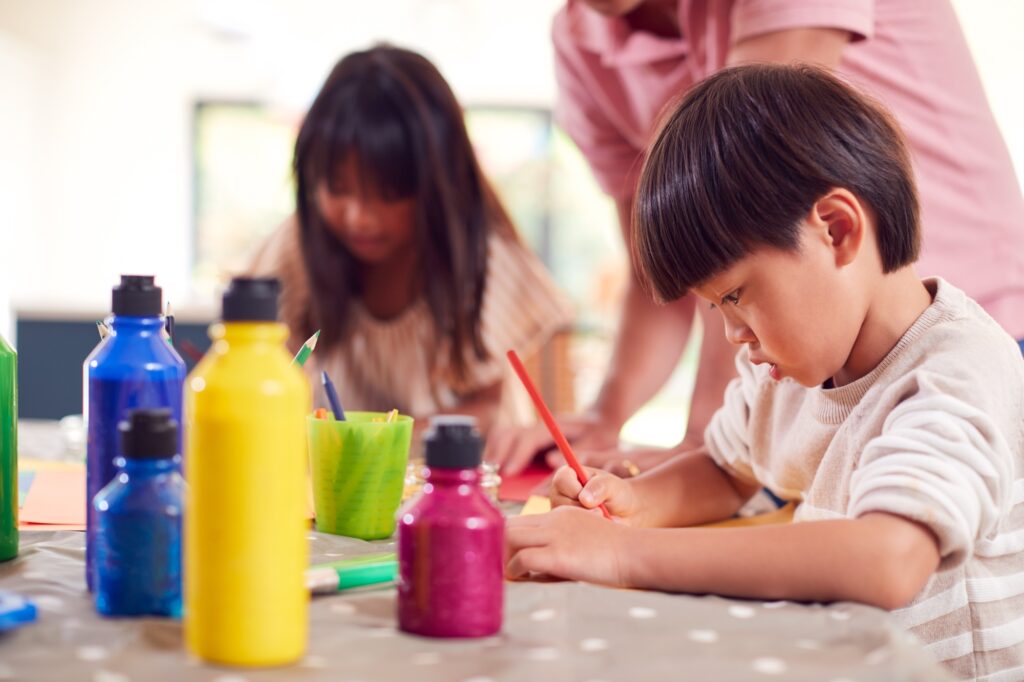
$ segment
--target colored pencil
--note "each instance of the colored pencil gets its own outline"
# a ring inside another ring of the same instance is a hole
[[[334,385],[326,371],[321,371],[321,377],[322,383],[334,416],[337,421],[345,421],[346,418]]]
[[[201,361],[203,357],[202,351],[186,338],[183,338],[179,340],[178,348],[184,352],[191,359],[193,363],[197,363]]]
[[[165,327],[169,341],[173,344],[174,327],[175,321],[170,301],[168,301],[166,306],[165,321]]]
[[[315,348],[320,334],[320,330],[317,330],[310,338],[305,341],[294,358],[293,363],[297,364],[301,367],[303,366]]]
[[[544,401],[527,373],[525,368],[514,350],[508,350],[507,356],[513,368],[523,384],[542,419],[567,463],[574,471],[580,483],[585,486],[589,480],[585,471],[579,463],[571,447]],[[612,517],[603,503],[599,507],[605,517],[610,519]]]
[[[305,572],[306,586],[313,594],[329,594],[357,587],[394,582],[397,575],[397,561],[394,554],[382,554],[365,556],[324,564],[313,565]]]

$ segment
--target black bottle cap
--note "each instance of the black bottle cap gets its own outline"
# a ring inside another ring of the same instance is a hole
[[[154,285],[154,276],[122,275],[120,284],[114,287],[112,291],[112,313],[117,316],[144,317],[155,317],[160,315],[162,311],[162,289]]]
[[[456,415],[440,415],[432,418],[425,439],[425,459],[428,467],[452,469],[473,468],[480,466],[482,458],[483,440],[476,428],[476,421],[475,417]]]
[[[118,428],[120,433],[122,454],[128,459],[159,459],[172,457],[178,453],[179,431],[177,421],[172,418],[170,409],[165,408],[134,409],[128,412],[127,419],[120,422]]]
[[[237,277],[232,279],[223,296],[222,322],[240,321],[276,321],[280,286],[279,280],[275,278],[259,278]]]

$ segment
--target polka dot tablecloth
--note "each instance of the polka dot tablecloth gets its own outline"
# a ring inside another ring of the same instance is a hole
[[[784,602],[767,603],[612,589],[566,582],[507,583],[503,634],[482,640],[434,640],[404,635],[395,629],[395,589],[384,588],[314,599],[311,605],[310,643],[306,657],[291,667],[263,670],[234,670],[204,665],[184,653],[180,622],[160,619],[102,619],[96,615],[83,585],[83,533],[64,532],[24,532],[20,557],[0,565],[0,588],[32,596],[40,612],[37,623],[0,636],[0,680],[36,681],[139,682],[175,681],[240,682],[329,680],[333,682],[485,682],[509,680],[603,682],[653,680],[774,680],[828,682],[910,681],[933,682],[951,679],[885,612],[856,604],[801,605]],[[393,548],[390,543],[370,543],[311,532],[310,545],[314,563]]]

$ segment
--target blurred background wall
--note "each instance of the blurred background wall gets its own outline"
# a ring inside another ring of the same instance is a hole
[[[601,347],[580,363],[580,400],[596,385],[625,267],[611,205],[601,196],[574,148],[549,122],[555,91],[549,34],[551,18],[563,0],[99,0],[0,0],[0,334],[14,336],[14,311],[47,310],[95,315],[109,307],[109,290],[121,272],[153,273],[176,308],[213,311],[216,287],[256,240],[290,211],[290,147],[295,127],[331,66],[342,54],[383,40],[419,50],[436,63],[470,113],[471,133],[521,228],[577,304],[582,329],[591,331]],[[1024,3],[999,0],[954,0],[995,112],[1018,169],[1024,168],[1024,96],[1019,73],[1024,54],[1018,28],[1024,24]],[[685,394],[685,379],[669,393]]]

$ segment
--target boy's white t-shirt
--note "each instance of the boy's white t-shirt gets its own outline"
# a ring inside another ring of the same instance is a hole
[[[950,284],[938,278],[924,280],[934,300],[872,373],[844,387],[808,389],[791,380],[775,381],[768,376],[768,367],[751,365],[745,348],[737,354],[738,377],[727,387],[725,402],[706,430],[705,443],[717,464],[739,478],[764,485],[781,497],[800,501],[795,521],[853,518],[872,512],[884,512],[910,518],[928,527],[940,541],[941,566],[910,605],[894,612],[898,620],[922,640],[931,653],[961,676],[981,679],[1001,673],[996,679],[1024,679],[1024,364],[1018,344],[970,298]]]

